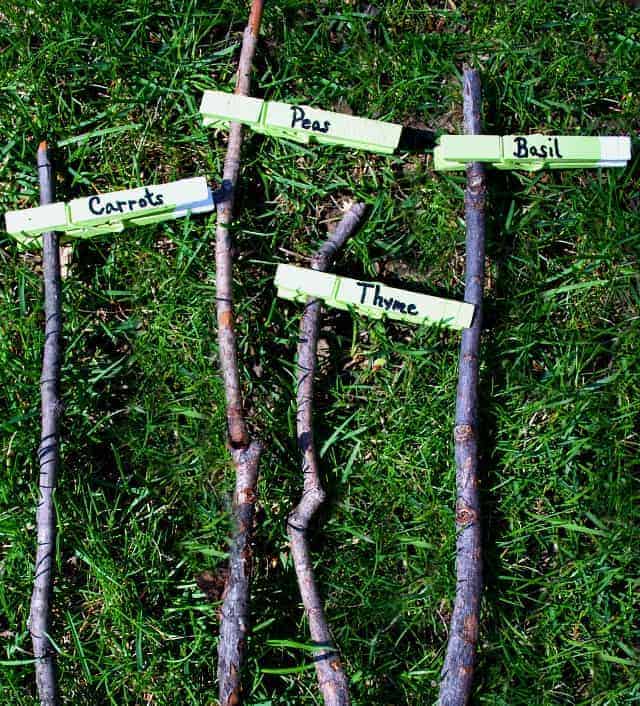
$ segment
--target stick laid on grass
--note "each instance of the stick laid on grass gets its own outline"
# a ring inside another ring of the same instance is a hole
[[[287,528],[297,577],[303,603],[307,614],[312,641],[318,648],[314,656],[319,687],[326,706],[345,706],[350,703],[347,680],[337,651],[333,645],[317,585],[315,581],[308,543],[308,529],[311,519],[325,499],[325,493],[321,484],[313,434],[313,383],[316,367],[321,304],[320,300],[310,299],[305,306],[301,321],[297,360],[297,415],[296,419],[298,444],[302,454],[302,469],[304,481],[303,495],[299,504],[289,515]],[[320,271],[326,271],[336,253],[358,226],[364,214],[365,208],[364,204],[359,203],[352,206],[326,241],[312,259],[311,268]]]
[[[59,416],[61,408],[59,396],[59,384],[61,361],[61,293],[58,236],[56,232],[45,232],[43,236],[43,259],[45,334],[41,381],[41,442],[38,450],[39,462],[39,501],[36,514],[37,542],[34,583],[31,601],[29,623],[35,659],[35,670],[37,689],[42,706],[54,706],[58,703],[54,657],[54,650],[49,638],[49,630],[54,561],[56,544],[56,519],[53,498],[59,466]],[[40,190],[40,204],[45,205],[54,202],[54,187],[52,171],[46,142],[42,142],[38,148],[37,161]]]
[[[451,621],[447,651],[441,678],[439,701],[440,706],[465,706],[471,693],[476,658],[482,578],[481,538],[478,481],[478,360],[481,334],[485,228],[485,171],[483,165],[478,162],[467,165],[467,187],[465,193],[466,251],[465,278],[465,301],[475,305],[476,311],[471,327],[462,332],[459,362],[459,377],[456,402],[455,447],[457,499],[456,508],[457,548],[456,569],[457,575],[455,600]],[[463,74],[463,100],[464,128],[466,134],[481,134],[481,85],[478,72],[465,66]]]
[[[229,199],[217,206],[216,247],[216,298],[219,354],[226,397],[226,411],[230,449],[236,472],[236,482],[233,502],[234,530],[229,560],[229,574],[223,597],[218,648],[219,706],[234,706],[242,702],[241,683],[241,672],[249,623],[249,593],[252,562],[251,545],[256,497],[258,466],[262,448],[258,441],[250,441],[245,422],[239,376],[232,293],[232,257],[229,227],[233,218],[234,195],[239,171],[242,140],[242,125],[231,123],[227,151],[224,163],[223,179],[229,180],[233,188]],[[262,0],[253,0],[248,23],[244,33],[238,68],[235,94],[249,95],[251,70],[257,43],[263,5]]]

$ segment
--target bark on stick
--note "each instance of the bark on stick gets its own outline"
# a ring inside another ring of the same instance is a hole
[[[226,398],[226,412],[231,454],[236,473],[236,485],[233,504],[234,530],[230,552],[228,581],[225,589],[221,611],[218,663],[219,697],[220,706],[234,706],[242,703],[241,672],[249,624],[249,595],[252,561],[251,542],[253,531],[258,466],[262,447],[258,442],[250,440],[245,421],[239,375],[237,347],[234,326],[233,295],[233,264],[231,238],[229,229],[233,216],[235,187],[238,179],[243,132],[241,124],[231,123],[227,151],[224,163],[223,178],[230,181],[233,187],[230,198],[217,206],[216,247],[216,293],[219,355]],[[262,0],[253,0],[248,24],[244,32],[239,62],[235,93],[241,95],[249,95],[251,70],[257,43],[263,5]]]
[[[447,651],[441,678],[439,701],[440,706],[463,706],[467,704],[471,693],[476,658],[482,578],[481,533],[478,482],[478,361],[482,321],[482,300],[484,268],[485,216],[485,169],[481,163],[470,163],[467,167],[467,185],[465,194],[466,250],[465,301],[474,304],[476,309],[472,326],[462,332],[459,363],[459,377],[456,402],[455,447],[457,496],[456,509],[457,549],[456,569],[457,577],[455,601],[451,621]],[[463,74],[463,98],[464,128],[466,134],[481,134],[481,84],[478,72],[465,66]]]
[[[56,519],[53,498],[59,466],[59,416],[61,408],[59,396],[59,385],[61,361],[61,293],[58,236],[56,232],[45,232],[43,236],[43,252],[45,335],[41,380],[41,442],[38,450],[39,464],[39,501],[36,514],[37,542],[34,583],[30,607],[29,626],[35,658],[35,673],[38,693],[42,706],[55,706],[58,702],[54,656],[55,652],[49,639],[52,588],[56,543]],[[52,171],[46,142],[42,142],[39,147],[37,157],[40,191],[40,204],[45,205],[54,202],[54,187]]]
[[[297,432],[298,444],[302,454],[302,469],[304,482],[302,499],[288,518],[288,531],[294,563],[301,595],[308,620],[312,641],[318,648],[314,656],[319,687],[326,706],[345,706],[350,703],[347,679],[342,666],[338,652],[334,646],[324,612],[321,598],[314,576],[308,541],[308,528],[312,518],[325,499],[325,493],[321,484],[313,433],[313,384],[317,361],[317,348],[321,308],[321,302],[315,298],[307,301],[301,321],[297,358]],[[316,270],[326,271],[335,254],[358,226],[364,214],[365,205],[357,203],[349,210],[334,231],[312,259],[311,267]]]

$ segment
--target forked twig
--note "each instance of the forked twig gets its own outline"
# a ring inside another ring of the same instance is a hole
[[[39,501],[36,514],[37,542],[34,583],[30,607],[29,626],[35,658],[35,670],[37,689],[42,706],[55,706],[58,702],[54,650],[49,637],[52,588],[56,541],[56,519],[53,498],[59,466],[59,418],[61,407],[59,396],[59,386],[61,362],[61,291],[58,235],[54,232],[45,232],[43,236],[43,259],[45,335],[41,379],[41,442],[38,450],[39,462]],[[40,204],[45,205],[54,202],[54,185],[51,165],[46,142],[42,142],[38,148],[37,161],[40,190]]]
[[[459,377],[456,402],[455,445],[457,498],[456,507],[457,548],[456,570],[457,574],[456,593],[450,628],[448,646],[441,678],[439,701],[440,706],[463,706],[468,703],[472,686],[476,659],[482,579],[480,510],[478,482],[478,360],[481,335],[485,237],[485,170],[482,164],[475,162],[467,165],[467,187],[465,193],[466,248],[465,301],[474,304],[476,308],[472,326],[462,332],[459,365]],[[463,74],[463,98],[464,128],[466,134],[481,134],[481,85],[478,72],[465,66]]]
[[[224,161],[223,180],[231,181],[232,189],[229,199],[218,204],[216,234],[216,299],[219,354],[226,399],[226,412],[231,455],[235,466],[236,480],[233,503],[234,529],[229,561],[229,573],[222,603],[218,652],[219,706],[230,706],[242,703],[241,671],[249,625],[249,592],[252,564],[251,541],[255,509],[258,466],[262,447],[259,442],[250,440],[245,422],[239,376],[237,348],[235,335],[232,288],[232,270],[233,262],[229,229],[233,217],[234,197],[239,171],[242,140],[242,125],[231,122],[226,156]],[[249,95],[251,69],[257,43],[263,7],[263,0],[253,0],[248,24],[244,32],[236,83],[235,94]]]
[[[317,361],[317,347],[321,309],[321,302],[315,298],[307,302],[301,321],[297,357],[297,437],[302,456],[302,468],[304,480],[303,496],[299,504],[289,515],[287,528],[296,572],[301,595],[309,623],[311,638],[316,647],[315,660],[318,683],[326,706],[345,706],[350,703],[347,679],[342,666],[339,655],[332,642],[319,591],[315,581],[309,548],[307,531],[312,518],[326,497],[321,484],[313,434],[313,382]],[[359,203],[352,206],[326,241],[312,259],[311,268],[324,272],[331,262],[334,255],[358,226],[365,212],[365,205]]]

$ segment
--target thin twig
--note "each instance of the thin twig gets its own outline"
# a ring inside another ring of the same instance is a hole
[[[251,543],[255,508],[258,467],[262,446],[256,441],[250,441],[244,417],[234,325],[232,286],[233,262],[229,226],[232,222],[235,190],[238,179],[243,132],[241,124],[231,123],[222,179],[231,181],[232,189],[229,200],[218,204],[216,234],[216,292],[219,356],[224,383],[229,442],[236,473],[236,484],[233,503],[234,529],[229,561],[229,575],[222,604],[218,650],[219,706],[230,706],[242,703],[241,671],[249,625],[249,591],[252,563]],[[253,0],[248,23],[244,33],[239,61],[235,93],[241,95],[249,95],[251,69],[256,48],[263,7],[263,0]]]
[[[42,706],[55,706],[58,702],[53,648],[49,638],[49,630],[54,560],[56,543],[56,519],[53,498],[59,466],[59,416],[61,408],[59,397],[59,384],[61,360],[61,293],[58,236],[56,232],[45,232],[43,238],[44,307],[45,311],[45,336],[41,380],[41,441],[38,452],[39,460],[39,501],[36,514],[37,536],[37,546],[34,583],[30,609],[29,625],[35,658],[35,671],[38,693]],[[46,141],[39,145],[37,156],[41,206],[54,201],[54,186]]]
[[[482,578],[480,511],[478,483],[478,362],[482,321],[482,300],[484,269],[485,229],[485,170],[482,164],[473,162],[467,166],[467,186],[465,194],[466,250],[465,300],[476,307],[472,326],[462,332],[459,365],[459,377],[456,402],[455,447],[457,496],[456,509],[457,549],[456,569],[457,573],[456,593],[450,628],[448,646],[441,679],[439,701],[440,706],[465,706],[468,702],[472,687],[476,658]],[[481,134],[481,84],[478,72],[465,66],[463,74],[463,105],[465,134]]]
[[[217,205],[216,246],[216,280],[218,337],[220,352],[220,358],[227,404],[227,419],[231,445],[235,448],[242,448],[248,446],[249,440],[244,417],[239,378],[237,350],[233,325],[234,321],[232,290],[232,257],[229,227],[232,221],[236,187],[240,164],[240,158],[243,135],[243,129],[241,123],[231,123],[230,127],[227,152],[224,163],[223,179],[229,180],[232,184],[233,189],[229,199]],[[235,93],[241,95],[249,95],[251,70],[257,42],[263,2],[259,0],[253,0],[249,21],[244,33],[238,69]]]
[[[301,596],[307,614],[312,641],[318,648],[314,656],[319,687],[326,706],[345,706],[350,703],[347,680],[337,650],[333,645],[317,585],[315,581],[308,543],[308,529],[311,519],[325,499],[325,493],[321,484],[313,434],[313,382],[317,361],[317,347],[321,309],[321,302],[314,298],[307,302],[301,321],[297,357],[297,426],[298,444],[302,454],[302,469],[304,481],[303,495],[299,504],[289,515],[287,528]],[[324,272],[339,249],[358,226],[364,214],[365,204],[357,203],[351,207],[334,231],[312,259],[311,268]]]

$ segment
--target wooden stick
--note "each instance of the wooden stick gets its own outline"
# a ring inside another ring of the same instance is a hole
[[[234,321],[232,286],[232,257],[229,227],[232,221],[236,187],[240,164],[240,158],[243,135],[242,125],[238,123],[231,123],[226,157],[224,162],[223,179],[231,181],[233,189],[229,199],[217,205],[216,247],[216,280],[218,336],[220,358],[227,404],[227,420],[231,446],[235,448],[245,448],[249,442],[243,411],[242,398],[240,388],[237,349],[233,325]],[[235,94],[249,96],[251,69],[257,43],[263,4],[262,0],[253,0],[248,24],[244,32],[236,83]]]
[[[480,510],[478,484],[478,360],[481,334],[485,228],[485,169],[481,163],[470,163],[467,167],[467,187],[465,193],[466,252],[465,301],[476,305],[476,311],[471,327],[463,331],[460,348],[459,375],[456,403],[455,446],[457,496],[456,509],[457,551],[456,569],[457,573],[456,593],[450,628],[447,652],[441,678],[439,701],[440,706],[463,706],[467,704],[471,693],[476,658],[482,578]],[[481,85],[478,72],[465,66],[463,74],[463,100],[464,128],[466,134],[481,134]]]
[[[317,585],[315,581],[309,548],[307,531],[312,518],[326,497],[321,484],[313,434],[313,382],[317,361],[317,347],[321,309],[321,300],[308,299],[301,321],[297,360],[297,426],[298,444],[302,454],[302,469],[304,481],[303,495],[299,504],[289,515],[287,528],[300,591],[307,616],[312,640],[318,648],[315,654],[315,663],[319,687],[326,706],[346,706],[350,703],[347,680],[337,651],[333,645]],[[347,212],[334,231],[312,259],[311,267],[316,270],[326,271],[335,254],[358,226],[364,214],[365,204],[357,203]]]
[[[235,335],[232,286],[233,262],[229,226],[232,222],[235,190],[238,179],[243,132],[241,124],[231,123],[222,179],[230,180],[233,188],[229,199],[217,206],[216,247],[216,294],[219,356],[224,383],[229,443],[236,472],[236,484],[233,503],[234,529],[229,561],[229,573],[222,604],[218,650],[219,706],[234,706],[242,702],[241,683],[241,672],[249,623],[249,592],[252,563],[251,542],[255,509],[258,468],[262,447],[257,441],[250,441],[245,421],[239,375],[237,348]],[[244,32],[239,62],[235,93],[241,95],[249,95],[251,69],[256,48],[263,7],[263,0],[253,0],[247,27]]]
[[[38,451],[40,472],[39,477],[39,501],[36,514],[37,542],[34,583],[30,609],[29,626],[34,652],[37,689],[42,706],[56,706],[58,701],[53,647],[49,639],[50,609],[56,541],[56,519],[53,498],[59,466],[59,416],[61,409],[59,386],[61,359],[61,293],[58,236],[56,232],[45,232],[43,236],[43,253],[45,336],[41,380],[41,441]],[[54,202],[54,185],[46,142],[41,142],[37,155],[37,161],[40,189],[40,204],[45,205]]]
[[[235,529],[230,552],[228,577],[224,592],[221,613],[218,660],[219,698],[221,706],[233,706],[242,703],[241,674],[247,635],[249,631],[249,593],[252,564],[251,540],[253,535],[253,524],[255,511],[258,465],[262,448],[259,443],[253,442],[245,449],[232,449],[231,452],[236,470],[236,484],[233,503],[233,510]]]

